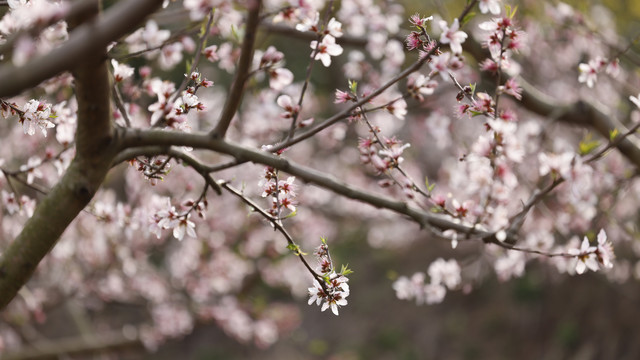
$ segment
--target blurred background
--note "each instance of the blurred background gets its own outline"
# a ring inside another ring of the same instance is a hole
[[[427,232],[408,222],[402,225],[421,240],[393,249],[374,249],[368,243],[366,225],[345,219],[337,219],[341,241],[332,246],[332,255],[338,264],[347,263],[356,272],[350,276],[349,305],[341,309],[338,317],[320,310],[317,305],[307,306],[305,298],[293,298],[289,292],[271,288],[259,282],[247,298],[254,303],[282,304],[290,330],[273,345],[265,349],[239,343],[214,325],[197,325],[193,332],[181,339],[166,342],[150,354],[136,341],[117,338],[108,351],[92,351],[59,359],[262,359],[329,359],[333,360],[384,359],[640,359],[640,287],[637,280],[618,282],[615,274],[590,273],[580,276],[560,275],[549,266],[530,261],[524,276],[504,283],[498,282],[491,269],[470,266],[465,269],[464,277],[480,279],[463,291],[449,291],[443,303],[435,305],[421,305],[397,299],[391,285],[398,276],[426,270],[429,264],[438,257],[463,259],[478,251],[480,244],[462,244],[454,253],[448,243],[430,240]],[[595,18],[600,11],[614,17],[619,32],[630,39],[640,34],[640,0],[565,1]],[[140,308],[133,305],[110,304],[84,310],[80,317],[91,323],[94,330],[119,328],[142,317]],[[68,324],[79,309],[71,301],[48,311],[47,321],[33,326],[32,331],[46,335],[52,346],[57,340],[74,338],[78,332]],[[452,17],[463,8],[465,1],[424,0],[420,1],[402,1],[407,17],[415,12],[427,15],[435,11],[448,13],[441,15]],[[331,97],[335,88],[345,86],[339,65],[328,69],[316,67],[313,78],[319,92]],[[288,40],[273,35],[263,41],[274,44],[286,54],[297,48],[309,46],[304,40]],[[521,0],[519,11],[532,16],[544,16],[543,3],[536,0]],[[288,67],[296,74],[304,73],[306,58],[287,57]],[[35,359],[37,352],[25,352],[15,357],[4,356],[0,359]],[[225,77],[216,78],[216,83],[224,85]],[[176,76],[181,77],[182,68],[177,67]]]

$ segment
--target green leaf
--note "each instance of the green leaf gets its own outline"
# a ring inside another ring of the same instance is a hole
[[[299,246],[295,244],[288,244],[287,246],[287,250],[288,249],[294,252],[294,253],[298,253],[300,250]]]
[[[476,13],[474,12],[469,12],[468,14],[464,16],[460,25],[466,24],[469,21],[476,16]]]
[[[350,80],[348,81],[350,90],[353,94],[357,94],[357,88],[358,84],[357,81]]]
[[[353,273],[355,272],[348,268],[348,264],[346,265],[343,264],[341,267],[340,275],[341,274],[345,276],[346,276]]]
[[[240,37],[238,32],[238,28],[234,25],[231,26],[231,31],[232,37],[236,43],[240,43]]]
[[[585,155],[590,153],[597,148],[600,144],[601,143],[597,140],[593,140],[592,138],[592,134],[588,133],[585,137],[579,144],[579,152],[581,155]]]
[[[206,25],[208,21],[208,20],[205,16],[204,21],[202,21],[199,33],[199,37],[201,38],[205,35],[206,31]]]
[[[619,135],[619,132],[617,128],[612,129],[614,130],[610,130],[609,134],[609,138],[611,142],[612,141]]]
[[[437,185],[434,183],[427,187],[429,193],[431,193],[435,187]]]
[[[518,9],[518,8],[517,4],[513,9],[513,10],[509,16],[511,18],[513,18],[515,15]]]
[[[294,211],[292,212],[283,218],[287,219],[285,218],[290,218],[296,216],[297,212],[298,211]]]

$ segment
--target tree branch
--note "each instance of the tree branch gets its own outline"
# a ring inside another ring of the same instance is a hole
[[[69,224],[88,203],[101,185],[120,146],[115,135],[111,120],[110,83],[105,44],[101,49],[90,46],[85,47],[94,50],[91,54],[77,60],[82,60],[74,70],[76,96],[78,103],[78,126],[76,132],[76,156],[62,178],[37,207],[32,217],[28,219],[19,235],[9,246],[0,258],[0,309],[4,308],[15,296],[21,287],[28,281],[40,262],[50,251]],[[100,37],[109,34],[114,36],[119,32],[111,30],[102,33],[98,30],[94,31],[84,25],[75,33],[86,34],[98,33]],[[8,84],[0,80],[0,89],[21,89],[29,83]],[[123,9],[139,8],[135,5],[126,8],[121,6],[111,12],[111,19]],[[111,23],[115,26],[132,27],[136,25],[120,19],[125,22]],[[39,58],[15,73],[22,73],[28,68],[38,63]],[[109,24],[108,19],[98,20],[96,24]],[[0,70],[0,79],[5,75],[6,67]],[[144,16],[140,12],[136,21],[141,21]],[[127,19],[132,20],[137,18],[121,14]],[[153,3],[149,0],[143,0],[139,3]],[[79,43],[70,40],[71,45]],[[94,30],[101,26],[95,25]],[[20,77],[15,81],[22,81]],[[103,39],[94,42],[100,43]]]
[[[89,354],[120,349],[138,348],[142,350],[143,346],[141,342],[136,335],[128,337],[119,332],[113,332],[111,333],[104,333],[97,336],[88,338],[82,337],[76,337],[60,339],[54,342],[50,341],[44,341],[34,344],[30,347],[14,352],[10,352],[2,355],[2,360],[17,360],[54,359],[63,358],[70,355]]]
[[[240,57],[234,79],[219,121],[210,134],[213,137],[223,138],[230,125],[232,120],[238,109],[244,92],[244,88],[248,72],[253,60],[255,36],[259,21],[259,14],[261,7],[261,0],[250,0],[248,16]]]
[[[161,151],[168,151],[167,146],[187,146],[200,149],[207,149],[232,156],[239,162],[251,162],[266,165],[296,176],[305,181],[316,185],[348,198],[366,203],[378,208],[384,208],[405,215],[422,226],[431,226],[442,230],[451,229],[485,239],[495,239],[495,233],[483,230],[433,214],[402,202],[356,188],[323,172],[297,164],[286,159],[264,152],[248,148],[220,139],[212,138],[206,134],[182,133],[157,130],[126,129],[121,143],[123,152],[127,152],[127,156],[135,155],[157,155]],[[145,151],[154,151],[150,154]],[[124,158],[118,155],[119,160]]]
[[[113,41],[135,29],[145,17],[155,11],[161,4],[163,0],[131,0],[119,2],[108,11],[103,18],[93,23],[84,24],[72,32],[68,41],[61,46],[44,55],[32,60],[20,68],[10,64],[4,65],[0,70],[0,97],[14,96],[26,89],[33,87],[46,80],[66,70],[70,70],[77,64],[83,61],[86,57],[101,51],[106,47],[109,42]]]

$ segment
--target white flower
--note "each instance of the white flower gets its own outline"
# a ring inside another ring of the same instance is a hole
[[[591,59],[588,64],[584,63],[579,64],[579,70],[580,74],[578,80],[581,84],[586,82],[588,87],[591,88],[593,87],[597,80],[597,74],[606,63],[604,59],[600,58]]]
[[[320,285],[317,280],[314,280],[314,286],[309,288],[308,290],[310,297],[308,301],[309,306],[315,302],[319,306],[322,302],[321,311],[325,312],[329,307],[337,317],[339,314],[338,310],[340,306],[346,306],[348,303],[346,299],[350,293],[347,277],[333,272],[329,277],[329,281],[324,283],[325,289]]]
[[[426,304],[434,304],[442,302],[446,294],[446,288],[439,284],[429,284],[424,287],[424,291],[426,299]]]
[[[312,49],[316,49],[314,60],[320,60],[325,67],[329,67],[331,63],[331,56],[338,56],[343,53],[343,48],[335,42],[335,38],[330,35],[326,35],[318,45],[318,41],[312,41],[310,45]]]
[[[637,97],[631,96],[630,95],[629,100],[635,104],[639,109],[640,107],[640,95],[639,93]]]
[[[195,228],[195,224],[189,220],[191,214],[189,214],[177,222],[177,226],[174,227],[173,231],[173,235],[176,239],[181,240],[184,238],[185,233],[191,237],[196,238]]]
[[[47,134],[46,128],[52,128],[55,126],[52,122],[48,120],[51,116],[51,106],[45,102],[42,102],[32,99],[24,105],[23,109],[24,113],[22,120],[23,122],[23,128],[24,134],[33,135],[35,134],[35,126],[39,127],[46,138]]]
[[[342,24],[334,18],[332,17],[328,23],[327,26],[327,30],[331,36],[335,37],[337,38],[342,36],[343,35],[342,28]]]
[[[388,105],[385,109],[400,120],[404,120],[407,113],[407,104],[405,100],[403,99],[399,99],[394,102]]]
[[[269,87],[277,91],[281,91],[285,87],[293,82],[294,77],[293,73],[289,70],[285,68],[277,68],[269,71]]]
[[[38,168],[42,163],[40,159],[36,156],[29,158],[27,164],[20,166],[20,172],[27,172],[27,183],[32,185],[34,178],[42,178],[43,176],[42,172]]]
[[[484,13],[490,12],[495,15],[499,15],[501,11],[499,2],[501,1],[499,0],[480,0],[479,4],[479,8],[481,12],[481,13],[486,14]]]
[[[590,246],[589,241],[585,236],[581,245],[580,249],[569,249],[569,254],[575,257],[575,268],[577,274],[583,274],[587,269],[587,268],[595,272],[598,270],[598,265],[596,255],[595,253],[598,248]]]
[[[457,287],[461,282],[461,269],[455,259],[453,259],[446,261],[441,258],[439,258],[429,266],[428,273],[432,284],[444,284],[450,289]]]
[[[123,80],[132,76],[134,72],[133,68],[125,64],[120,64],[114,59],[112,59],[111,62],[114,69],[113,74],[116,82],[120,82]]]
[[[601,264],[606,268],[609,269],[613,267],[612,260],[615,259],[615,255],[613,251],[613,247],[611,243],[607,240],[607,236],[604,230],[605,229],[601,229],[597,236],[597,248],[596,253],[598,261]]]
[[[425,274],[421,272],[417,272],[410,279],[405,276],[401,276],[393,283],[392,287],[396,292],[396,298],[403,300],[410,300],[415,298],[417,305],[423,304],[425,296],[424,287]]]
[[[460,54],[462,52],[462,48],[461,44],[464,43],[468,35],[464,32],[459,30],[459,23],[457,18],[456,18],[450,28],[444,20],[440,21],[440,26],[442,30],[442,33],[440,38],[440,42],[444,44],[449,44],[452,52],[456,54]]]
[[[312,16],[305,16],[305,17],[301,19],[302,23],[296,25],[296,30],[303,32],[310,31],[315,31],[317,30],[317,26],[319,19],[319,14],[317,11],[313,12],[312,11]]]

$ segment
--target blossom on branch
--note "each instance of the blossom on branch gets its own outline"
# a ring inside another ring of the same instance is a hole
[[[446,21],[442,20],[439,24],[442,31],[440,42],[444,44],[449,44],[451,50],[454,54],[458,54],[462,53],[462,45],[465,41],[468,36],[465,32],[459,30],[459,22],[457,17],[449,28]]]
[[[314,60],[320,60],[325,67],[329,67],[331,63],[331,56],[337,56],[342,55],[343,49],[340,45],[336,44],[335,38],[330,35],[323,36],[323,40],[319,43],[315,40],[311,42],[310,47],[315,50]]]

